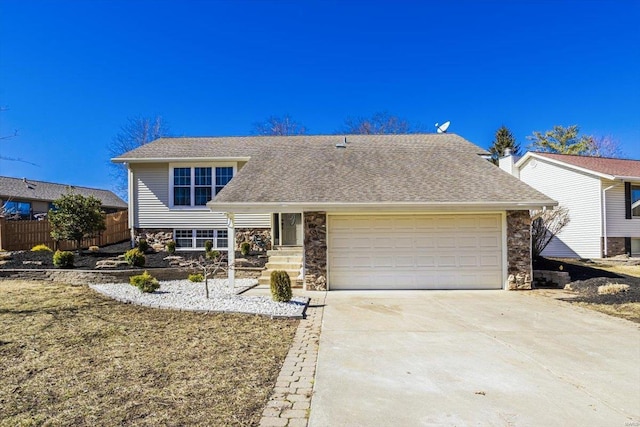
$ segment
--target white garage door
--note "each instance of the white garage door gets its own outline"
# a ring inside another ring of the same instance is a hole
[[[334,289],[498,289],[502,287],[502,261],[501,214],[480,214],[476,215],[424,215],[380,216],[330,215],[328,234],[329,288]]]

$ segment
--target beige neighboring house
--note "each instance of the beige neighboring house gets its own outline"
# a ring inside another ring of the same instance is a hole
[[[500,160],[500,167],[539,191],[556,200],[569,211],[570,223],[552,240],[547,248],[541,253],[545,256],[577,258],[596,258],[626,254],[640,257],[640,160],[631,160],[531,152],[527,152],[520,160],[508,155]]]
[[[111,191],[107,190],[40,181],[23,178],[16,178],[0,176],[0,204],[8,215],[16,215],[23,219],[34,219],[43,218],[52,206],[52,202],[68,192],[73,191],[84,196],[93,196],[101,200],[104,213],[111,213],[127,209],[127,203]]]
[[[135,236],[153,237],[163,235],[174,239],[180,249],[201,248],[205,240],[214,238],[219,249],[228,250],[232,242],[238,243],[259,233],[278,250],[300,249],[302,277],[306,289],[503,289],[510,275],[523,279],[531,276],[530,210],[554,206],[557,202],[489,163],[485,150],[454,134],[413,134],[409,135],[329,135],[270,137],[162,138],[112,160],[127,164],[129,172],[129,215]]]

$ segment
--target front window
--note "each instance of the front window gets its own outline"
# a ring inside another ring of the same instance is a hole
[[[187,206],[191,205],[191,168],[174,168],[174,180],[173,184],[174,196],[174,206]]]
[[[234,167],[176,167],[172,169],[173,176],[172,180],[173,206],[204,206],[232,179],[234,172]]]
[[[631,204],[632,216],[635,217],[640,217],[640,186],[631,186]]]
[[[13,216],[13,215],[17,215],[23,218],[30,218],[31,214],[31,202],[7,201],[4,205],[5,214]]]
[[[221,249],[226,250],[228,246],[228,230],[198,229],[179,229],[174,231],[174,239],[177,249],[204,249],[206,240],[212,241],[214,249]]]

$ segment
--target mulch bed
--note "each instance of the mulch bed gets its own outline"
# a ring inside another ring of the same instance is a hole
[[[572,280],[569,284],[570,290],[576,292],[577,296],[571,301],[599,304],[620,304],[636,302],[640,302],[640,278],[616,273],[603,270],[595,267],[596,264],[590,261],[564,260],[541,258],[533,262],[534,270],[542,270],[563,271],[568,272]],[[606,294],[602,295],[598,294],[597,290],[599,286],[608,284],[626,284],[630,286],[628,291],[615,294]]]
[[[45,251],[16,251],[4,253],[0,262],[0,269],[43,269],[56,268],[53,264],[53,253]],[[85,250],[79,255],[75,252],[74,263],[74,269],[91,270],[95,269],[98,261],[110,258],[114,258],[130,249],[129,241],[121,243],[103,247],[97,252],[90,252]],[[180,256],[186,260],[199,258],[204,255],[204,251],[200,252],[179,252],[172,254],[165,252],[156,252],[150,251],[145,254],[146,258],[145,265],[141,269],[167,268],[173,266],[165,258],[169,256]],[[263,267],[267,258],[254,254],[243,258],[239,265],[241,267]],[[126,265],[102,270],[119,270],[137,268]],[[238,252],[235,257],[241,257]]]

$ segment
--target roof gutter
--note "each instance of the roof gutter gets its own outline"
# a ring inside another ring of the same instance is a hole
[[[343,213],[370,211],[379,212],[423,212],[427,211],[440,212],[466,211],[471,212],[497,211],[508,210],[537,210],[557,206],[558,203],[552,200],[542,200],[523,203],[496,202],[492,203],[481,202],[461,203],[404,203],[392,202],[370,203],[339,203],[335,202],[317,203],[290,202],[242,203],[208,202],[207,207],[215,212],[252,213],[270,213],[274,212],[291,213],[310,211],[345,212]]]
[[[171,162],[180,163],[197,162],[210,161],[215,162],[222,161],[220,162],[239,161],[249,161],[251,157],[245,156],[237,156],[233,157],[179,157],[171,158],[167,157],[157,158],[124,158],[120,157],[112,158],[110,162],[117,163],[167,163]]]

